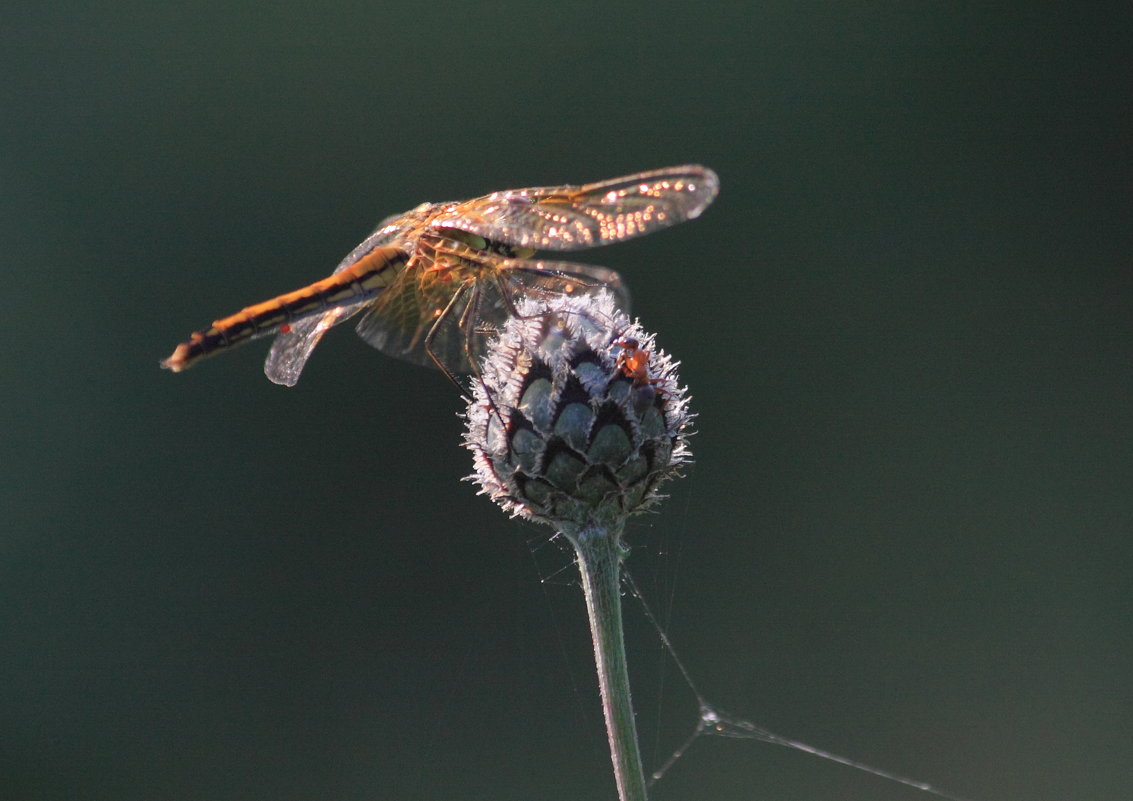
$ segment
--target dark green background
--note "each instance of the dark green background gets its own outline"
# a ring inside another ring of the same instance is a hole
[[[262,377],[263,342],[175,377],[156,365],[186,333],[221,315],[323,276],[382,217],[418,204],[518,186],[587,181],[692,160],[713,166],[723,179],[719,201],[695,224],[580,257],[624,271],[643,321],[682,362],[699,417],[694,466],[659,513],[633,524],[631,564],[704,692],[721,705],[785,734],[988,801],[1127,799],[1133,776],[1133,605],[1130,600],[1133,511],[1133,300],[1130,293],[1130,5],[1050,4],[995,11],[961,3],[335,3],[9,3],[0,22],[0,239],[3,243],[3,528],[0,537],[0,799],[570,799],[614,797],[580,604],[567,556],[532,527],[508,521],[467,483],[456,395],[440,375],[385,358],[342,330],[322,344],[298,388],[284,391]],[[758,742],[700,741],[655,791],[656,800],[916,799],[924,794]],[[647,762],[655,764],[691,730],[697,709],[631,605],[630,645]]]

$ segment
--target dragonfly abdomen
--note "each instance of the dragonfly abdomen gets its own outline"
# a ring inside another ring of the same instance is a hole
[[[302,288],[245,308],[230,316],[214,321],[209,328],[192,333],[186,341],[177,346],[173,354],[162,362],[162,366],[175,372],[186,369],[205,357],[255,338],[275,333],[283,326],[337,307],[355,304],[376,296],[395,279],[404,267],[407,257],[400,249],[389,247],[379,247],[328,277]]]

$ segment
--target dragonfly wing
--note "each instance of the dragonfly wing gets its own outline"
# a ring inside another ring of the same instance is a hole
[[[493,336],[497,335],[524,298],[548,299],[561,295],[576,296],[607,290],[612,294],[618,307],[628,311],[629,294],[618,273],[603,267],[558,261],[506,259],[498,261],[491,269],[442,292],[423,293],[408,271],[367,310],[357,325],[357,332],[363,340],[388,355],[429,367],[441,366],[453,375],[474,372],[469,359],[479,362]]]
[[[467,313],[463,323],[454,316],[450,327],[447,320],[436,335],[434,349],[443,358],[462,365],[462,372],[472,372],[468,364],[470,357],[477,365],[482,362],[495,336],[499,334],[508,320],[516,315],[525,299],[546,301],[561,296],[577,297],[606,291],[613,295],[617,307],[628,312],[629,293],[617,272],[603,267],[559,261],[510,259],[501,261],[499,270],[472,287],[461,309]]]
[[[381,221],[375,229],[347,255],[343,258],[334,271],[336,273],[350,266],[378,247],[393,243],[408,233],[424,219],[432,204],[423,204],[417,208],[408,212],[390,216]]]
[[[290,325],[287,330],[282,330],[276,335],[264,366],[265,375],[274,383],[290,387],[296,384],[313,350],[326,332],[332,327],[356,314],[368,301],[352,305],[334,308],[319,315],[300,320]]]
[[[685,165],[635,174],[585,185],[506,190],[458,204],[438,216],[433,225],[462,230],[493,241],[524,248],[556,250],[574,250],[612,243],[647,234],[699,216],[714,199],[718,190],[718,178],[712,170],[699,165]]]
[[[276,335],[264,366],[265,375],[274,383],[290,387],[296,384],[312,352],[329,329],[355,315],[366,305],[374,301],[371,297],[355,303],[341,306],[296,321],[287,326]],[[396,215],[383,220],[373,232],[339,262],[332,274],[337,274],[353,266],[380,247],[384,246],[398,238],[416,224],[413,213]]]
[[[593,265],[549,260],[506,259],[501,264],[501,275],[509,288],[509,314],[525,296],[546,299],[559,295],[573,296],[590,295],[606,290],[613,296],[617,308],[628,313],[630,305],[629,292],[619,273],[609,268]]]
[[[425,350],[424,339],[437,318],[442,315],[461,286],[452,287],[448,291],[430,296],[422,293],[414,271],[406,270],[372,305],[363,315],[356,326],[356,332],[367,343],[389,356],[425,366],[436,366]]]

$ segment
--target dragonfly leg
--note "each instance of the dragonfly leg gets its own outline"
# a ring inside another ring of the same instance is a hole
[[[454,293],[437,316],[424,337],[423,344],[425,352],[446,377],[463,395],[465,391],[453,370],[436,354],[433,345],[437,336],[452,315],[461,300],[470,289],[469,285],[464,285]],[[462,313],[460,320],[464,320],[464,314]]]
[[[480,318],[481,291],[477,284],[471,283],[455,294],[460,297],[466,292],[471,293],[456,324],[459,331],[464,358],[473,381],[479,382],[490,405],[490,409],[502,426],[506,425],[503,415],[495,404],[493,395],[484,381],[482,371],[473,346],[475,336],[486,336],[490,332],[477,330],[476,323]],[[442,370],[456,383],[456,379],[448,368],[442,364],[430,345],[439,329],[442,319],[453,313],[456,306],[455,296],[426,336],[425,349]],[[510,300],[505,294],[505,299],[510,309],[515,312]]]

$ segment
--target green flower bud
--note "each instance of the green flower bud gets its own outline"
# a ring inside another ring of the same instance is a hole
[[[678,384],[675,364],[662,352],[654,350],[654,338],[616,307],[613,297],[604,291],[591,295],[525,301],[486,355],[467,410],[465,444],[473,453],[476,473],[469,477],[508,513],[548,524],[566,533],[594,526],[609,526],[648,509],[661,498],[656,489],[691,459],[687,444],[692,416],[688,413],[686,389]]]

